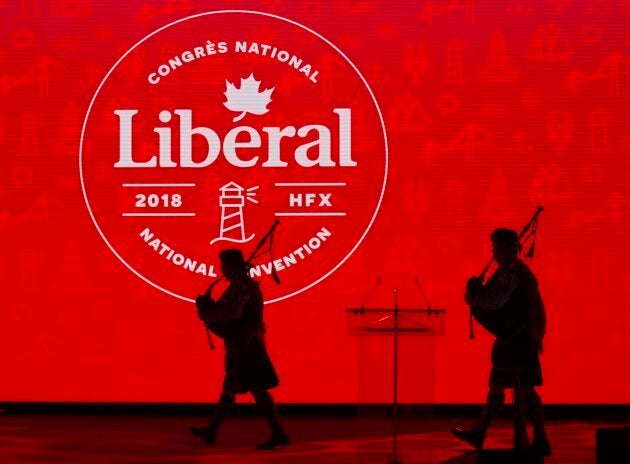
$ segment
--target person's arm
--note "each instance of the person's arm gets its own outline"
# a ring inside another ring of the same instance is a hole
[[[204,320],[207,322],[214,322],[235,320],[239,318],[249,300],[250,296],[249,289],[245,286],[236,286],[234,283],[212,306],[210,310],[206,313]]]
[[[215,301],[207,294],[203,294],[198,296],[197,297],[195,302],[197,309],[197,314],[201,321],[205,323],[208,315],[215,305]]]
[[[483,310],[497,310],[502,308],[507,302],[518,284],[518,280],[515,274],[511,274],[506,285],[501,288],[491,287],[487,285],[471,285],[470,284],[465,296],[465,301],[470,305]]]

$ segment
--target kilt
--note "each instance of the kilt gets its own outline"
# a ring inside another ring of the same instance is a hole
[[[528,332],[523,331],[510,338],[497,338],[494,343],[491,356],[492,362],[492,367],[490,375],[490,386],[505,388],[512,388],[518,385],[522,387],[530,387],[541,386],[543,381],[542,376],[542,371],[537,347],[535,342],[531,338]]]
[[[279,383],[279,378],[267,351],[263,329],[253,331],[253,335],[247,339],[237,339],[225,338],[225,345],[226,349],[225,356],[225,373],[223,389],[234,394],[240,394],[255,391],[266,390],[277,387]]]

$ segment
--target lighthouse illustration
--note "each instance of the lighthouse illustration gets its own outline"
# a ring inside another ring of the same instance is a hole
[[[237,243],[245,243],[254,238],[255,234],[246,237],[243,211],[245,204],[245,199],[255,204],[259,203],[254,197],[259,186],[250,187],[246,189],[234,182],[229,182],[220,188],[219,204],[221,208],[221,222],[219,236],[210,241],[211,245],[219,241],[227,241]]]

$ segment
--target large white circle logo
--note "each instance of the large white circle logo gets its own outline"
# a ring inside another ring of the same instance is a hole
[[[371,89],[354,64],[337,47],[317,33],[293,21],[270,14],[251,11],[230,10],[203,13],[178,20],[151,33],[126,52],[109,71],[92,97],[83,125],[79,157],[80,176],[86,205],[98,232],[114,254],[142,280],[175,297],[192,302],[219,273],[218,252],[225,248],[240,248],[247,257],[275,221],[279,221],[271,252],[257,257],[250,272],[262,285],[268,304],[300,293],[325,279],[346,261],[366,236],[379,210],[386,184],[388,158],[387,141],[382,115]],[[272,283],[271,275],[274,268],[283,283],[277,286]]]

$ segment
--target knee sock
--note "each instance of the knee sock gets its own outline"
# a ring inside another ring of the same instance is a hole
[[[517,387],[513,388],[514,399],[513,410],[514,446],[518,448],[524,448],[529,445],[525,417],[525,413],[524,392]]]
[[[284,435],[285,433],[281,423],[273,397],[268,391],[264,390],[261,391],[251,392],[261,412],[266,419],[273,435]]]
[[[231,394],[223,392],[220,397],[217,405],[215,409],[214,413],[209,422],[209,428],[212,434],[216,434],[219,428],[232,408],[232,407],[235,402],[235,396]]]
[[[504,390],[491,388],[488,393],[486,402],[480,419],[475,427],[475,431],[484,437],[492,419],[499,411],[505,400]]]
[[[547,439],[544,424],[543,410],[541,398],[533,388],[532,390],[527,392],[525,399],[526,403],[528,416],[533,426],[534,432],[534,442],[536,442]]]

